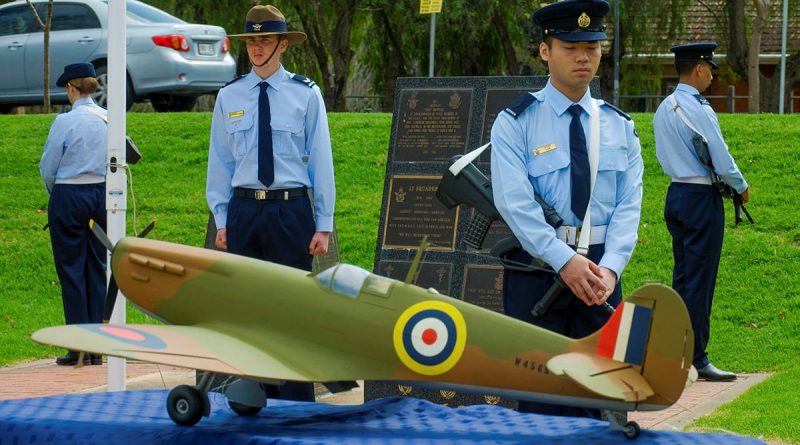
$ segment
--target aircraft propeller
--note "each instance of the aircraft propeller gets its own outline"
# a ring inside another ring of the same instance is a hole
[[[113,272],[110,276],[104,307],[103,316],[103,322],[108,323],[111,317],[118,293],[119,289],[113,274]],[[100,226],[94,223],[94,220],[90,220],[89,225],[92,232],[109,252],[113,252],[114,246],[108,236]],[[145,238],[155,226],[157,220],[153,220],[136,236],[140,238]]]

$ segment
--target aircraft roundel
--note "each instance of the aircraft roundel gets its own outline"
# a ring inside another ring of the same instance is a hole
[[[450,370],[460,360],[466,344],[466,324],[462,315],[455,307],[447,303],[439,301],[424,301],[407,308],[400,316],[394,325],[393,341],[395,350],[402,363],[411,370],[424,375],[440,375]]]
[[[166,347],[166,343],[160,338],[147,332],[126,326],[103,324],[96,325],[84,325],[83,328],[109,338],[136,346],[153,349],[162,349]]]

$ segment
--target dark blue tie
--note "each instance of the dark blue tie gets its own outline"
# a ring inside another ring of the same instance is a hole
[[[581,222],[584,218],[590,195],[590,170],[585,136],[580,119],[582,108],[576,104],[569,107],[568,111],[572,116],[572,120],[570,124],[570,157],[571,165],[570,169],[571,173],[571,209]]]
[[[272,142],[271,119],[269,100],[267,92],[268,82],[261,82],[258,103],[258,179],[265,187],[269,187],[273,183],[274,179],[273,150]]]

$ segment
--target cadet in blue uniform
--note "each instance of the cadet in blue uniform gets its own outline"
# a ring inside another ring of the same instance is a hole
[[[51,127],[40,164],[40,174],[49,195],[48,221],[55,266],[60,283],[66,324],[101,323],[106,290],[106,249],[89,231],[89,220],[92,219],[104,229],[106,225],[105,190],[107,127],[104,118],[106,111],[94,103],[90,95],[98,88],[94,66],[89,63],[78,63],[66,66],[56,85],[66,87],[69,100],[72,105],[71,111],[57,116]],[[57,365],[75,365],[78,360],[78,352],[71,351],[56,359]],[[102,364],[102,357],[94,355],[85,355],[85,363]]]
[[[333,227],[335,188],[331,147],[325,105],[319,89],[314,82],[285,70],[280,61],[282,55],[290,45],[306,40],[305,33],[288,31],[283,14],[272,5],[256,5],[247,13],[245,33],[228,37],[244,40],[253,67],[250,73],[235,80],[219,91],[212,120],[208,164],[207,199],[217,227],[216,246],[234,253],[274,262],[311,271],[312,256],[327,253],[329,235]],[[279,397],[295,400],[314,400],[313,385],[309,383],[290,383],[281,386]],[[308,187],[314,191],[314,214],[307,195]]]
[[[713,58],[716,42],[677,45],[670,50],[675,53],[675,65],[680,81],[673,94],[661,103],[654,117],[654,128],[657,157],[663,171],[673,179],[667,193],[664,214],[667,227],[672,237],[674,263],[672,287],[682,296],[688,308],[694,332],[694,363],[700,378],[715,381],[730,381],[736,379],[736,375],[716,368],[709,359],[706,352],[710,331],[710,316],[724,233],[724,209],[721,196],[711,184],[710,173],[698,159],[693,144],[695,132],[705,138],[714,169],[721,179],[742,195],[744,204],[751,198],[749,188],[728,150],[715,113],[707,100],[700,95],[710,84],[713,78],[712,70],[718,67]],[[688,122],[684,122],[679,114],[680,109]]]
[[[543,90],[518,97],[497,119],[492,128],[491,176],[495,203],[501,215],[523,247],[507,259],[527,263],[534,257],[542,259],[554,269],[568,287],[541,318],[534,317],[530,311],[555,281],[553,273],[504,270],[503,309],[510,316],[574,338],[583,337],[598,330],[610,316],[600,305],[607,302],[616,307],[621,298],[619,279],[634,250],[640,216],[643,165],[639,140],[631,118],[611,105],[591,97],[588,87],[598,68],[601,56],[600,41],[605,39],[603,18],[609,10],[608,2],[601,0],[557,2],[535,11],[533,19],[542,29],[543,41],[539,46],[540,55],[548,65],[551,77]],[[520,401],[520,411],[548,414],[599,417],[599,411]],[[587,148],[592,146],[591,127],[592,116],[599,118],[599,155],[595,184],[592,193]],[[564,219],[564,225],[556,230],[545,221],[542,208],[534,199],[535,192]],[[590,214],[589,253],[577,254],[577,229]]]

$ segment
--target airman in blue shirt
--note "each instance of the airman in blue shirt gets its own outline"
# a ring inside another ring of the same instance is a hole
[[[598,330],[610,317],[600,306],[607,301],[615,307],[621,300],[619,279],[634,250],[640,216],[643,165],[638,137],[631,118],[610,104],[592,98],[588,87],[598,69],[601,57],[600,41],[606,39],[603,20],[610,8],[605,0],[581,0],[549,4],[535,12],[533,19],[542,29],[542,42],[539,46],[540,55],[548,65],[551,77],[542,91],[522,95],[497,117],[492,129],[491,176],[495,203],[504,220],[519,240],[522,248],[506,259],[527,264],[535,256],[550,265],[568,287],[543,316],[535,318],[530,311],[555,281],[554,274],[504,269],[504,310],[510,316],[574,338],[584,337]],[[593,192],[589,184],[589,166],[584,162],[591,139],[591,114],[599,114],[599,158]],[[520,401],[519,411],[599,417],[599,411]],[[584,219],[588,201],[591,226],[588,254],[576,253],[577,233]],[[534,200],[535,192],[564,219],[564,225],[555,230],[546,222],[541,206]]]
[[[750,199],[750,190],[731,155],[723,138],[715,112],[701,93],[710,86],[717,63],[712,58],[717,45],[714,41],[674,46],[671,50],[675,55],[675,65],[680,81],[673,94],[661,103],[654,117],[654,128],[657,158],[664,172],[673,179],[666,196],[664,217],[672,239],[674,262],[672,286],[682,297],[688,308],[694,332],[694,363],[700,378],[713,381],[729,381],[737,379],[735,374],[716,368],[708,358],[706,350],[710,333],[710,316],[724,233],[724,209],[721,196],[712,185],[709,170],[700,162],[693,141],[698,135],[704,139],[716,174],[741,195],[744,204]]]
[[[312,256],[327,253],[329,234],[333,228],[335,189],[331,146],[325,106],[319,87],[305,77],[287,72],[281,64],[281,57],[290,45],[306,40],[305,33],[288,31],[284,15],[272,5],[256,5],[248,11],[244,33],[228,36],[245,41],[252,69],[248,74],[233,81],[219,91],[212,119],[208,164],[207,199],[217,227],[216,246],[234,253],[311,271]],[[270,386],[270,396],[294,400],[314,400],[313,383],[288,382],[278,387]],[[313,189],[314,214],[307,191]]]
[[[94,103],[90,95],[98,88],[94,66],[89,63],[68,64],[57,81],[57,86],[66,88],[69,100],[72,105],[71,111],[58,115],[52,124],[44,149],[40,165],[41,178],[49,195],[48,222],[56,270],[60,283],[66,324],[102,323],[106,289],[106,251],[98,239],[90,233],[89,220],[93,219],[101,228],[106,229],[105,186],[107,138],[106,111]],[[79,355],[78,351],[71,351],[56,359],[58,365],[77,365]],[[85,364],[103,364],[100,355],[85,355]]]

